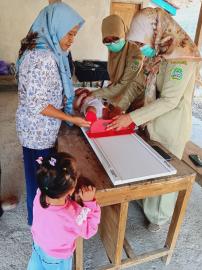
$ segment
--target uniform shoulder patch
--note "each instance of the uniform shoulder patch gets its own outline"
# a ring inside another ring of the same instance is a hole
[[[170,76],[172,80],[182,80],[183,76],[183,71],[182,67],[178,66],[180,67],[176,67],[171,70],[171,76]]]
[[[131,67],[131,68],[133,71],[137,71],[138,70],[140,65],[140,61],[137,59],[136,59],[132,62]]]

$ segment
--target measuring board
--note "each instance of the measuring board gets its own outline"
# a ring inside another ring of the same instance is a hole
[[[85,128],[81,128],[83,132],[97,156],[101,163],[105,169],[111,180],[114,185],[119,185],[133,182],[143,180],[176,174],[176,169],[167,161],[162,157],[148,144],[136,134],[123,135],[119,136],[108,137],[92,139],[87,136]]]

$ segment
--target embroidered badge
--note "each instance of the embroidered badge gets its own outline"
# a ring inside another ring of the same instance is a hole
[[[174,80],[181,80],[183,77],[183,69],[181,67],[178,67],[174,68],[171,72],[171,79]]]
[[[131,63],[131,68],[133,71],[137,71],[139,68],[139,62],[136,58],[132,64]]]
[[[91,211],[89,208],[85,207],[83,207],[80,213],[77,217],[76,219],[76,223],[79,225],[82,225],[83,222],[86,221],[88,213]]]

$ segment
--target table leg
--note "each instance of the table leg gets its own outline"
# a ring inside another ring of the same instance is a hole
[[[124,203],[103,207],[102,210],[101,222],[99,230],[101,238],[105,247],[105,249],[110,260],[116,267],[117,264],[117,266],[121,264],[122,255],[123,247],[125,232],[127,218],[128,208],[128,202],[124,202]],[[115,268],[118,269],[120,268]]]
[[[75,258],[75,263],[74,261],[75,268],[73,269],[78,270],[83,270],[83,240],[80,236],[76,241],[76,245]]]
[[[195,178],[195,176],[191,176],[189,185],[188,185],[186,190],[183,190],[179,192],[177,200],[172,218],[167,237],[165,244],[165,248],[166,246],[170,251],[168,255],[162,258],[163,261],[165,261],[166,265],[170,263],[171,258],[176,244],[177,238],[179,234],[180,228],[183,221],[183,220],[187,206],[188,201],[190,197],[193,183]]]

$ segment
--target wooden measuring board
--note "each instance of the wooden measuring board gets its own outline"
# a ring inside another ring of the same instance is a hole
[[[101,138],[91,139],[87,136],[85,128],[81,128],[83,132],[97,156],[100,161],[105,169],[111,180],[114,185],[118,185],[143,180],[149,179],[176,174],[176,169],[168,162],[163,158],[149,145],[137,135],[135,134],[117,136]]]

